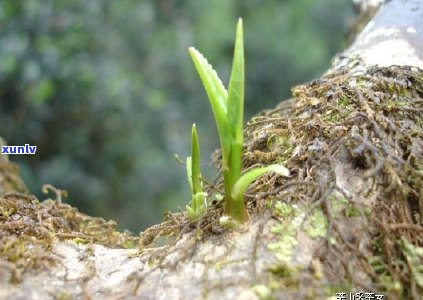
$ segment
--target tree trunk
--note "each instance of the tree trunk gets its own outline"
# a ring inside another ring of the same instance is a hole
[[[290,169],[292,176],[287,178],[270,175],[261,177],[250,189],[246,197],[250,218],[248,223],[236,229],[221,228],[218,221],[222,211],[222,204],[216,200],[204,218],[194,225],[184,214],[169,214],[163,223],[148,229],[137,238],[115,231],[115,224],[83,215],[61,201],[62,192],[51,187],[45,187],[56,193],[55,199],[39,202],[33,197],[22,193],[26,191],[10,162],[0,161],[0,180],[3,195],[0,199],[0,299],[7,299],[326,299],[350,299],[351,293],[367,293],[368,299],[422,298],[423,292],[423,125],[421,117],[423,109],[423,44],[423,6],[420,1],[391,0],[381,5],[379,10],[362,2],[363,13],[375,12],[374,16],[348,49],[334,59],[333,66],[320,78],[292,89],[293,98],[252,118],[247,125],[245,133],[244,169],[256,164],[282,163]],[[221,183],[207,188],[210,196],[223,189]]]

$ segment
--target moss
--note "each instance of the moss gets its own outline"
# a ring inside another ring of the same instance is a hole
[[[280,264],[276,264],[269,268],[269,272],[272,274],[271,279],[269,285],[274,290],[282,288],[290,288],[294,289],[298,288],[300,282],[299,277],[300,272],[299,268],[295,267],[291,267],[286,263],[281,262]]]
[[[261,300],[272,300],[276,299],[272,296],[272,290],[268,287],[265,285],[256,285],[251,288],[251,289],[258,297]]]
[[[386,268],[383,262],[383,257],[379,256],[372,256],[368,258],[368,260],[370,264],[373,268],[375,272],[375,273],[380,275],[386,272]]]
[[[351,105],[352,102],[348,99],[349,98],[345,96],[341,96],[337,101],[337,102],[340,107],[344,107],[345,108]]]
[[[277,258],[281,261],[283,261],[288,263],[291,261],[292,255],[293,252],[298,243],[297,238],[293,235],[291,235],[287,232],[286,232],[279,237],[277,242],[271,243],[268,245],[268,249],[274,252]],[[276,232],[273,229],[272,232]]]
[[[340,119],[341,116],[336,112],[329,110],[324,114],[323,119],[325,121],[331,123],[338,123]]]
[[[291,259],[294,250],[298,243],[296,236],[296,227],[299,225],[292,221],[298,218],[302,214],[297,207],[283,202],[277,201],[273,210],[273,215],[280,218],[281,222],[271,228],[271,232],[276,235],[274,242],[268,244],[268,249],[272,251],[279,260],[285,263],[289,263]]]
[[[138,237],[116,231],[116,223],[99,218],[90,217],[81,213],[75,208],[61,202],[62,192],[49,186],[56,194],[56,200],[48,199],[42,202],[30,195],[17,193],[9,193],[0,197],[0,260],[5,260],[15,265],[17,275],[11,279],[16,282],[20,282],[22,274],[30,269],[58,263],[58,258],[51,253],[52,246],[55,241],[68,240],[78,244],[89,244],[93,243],[100,244],[110,247],[123,247],[133,245],[138,242]]]
[[[282,162],[295,173],[294,180],[266,179],[275,185],[276,194],[263,179],[257,186],[266,186],[266,191],[276,199],[284,199],[272,207],[272,213],[279,222],[271,231],[276,235],[269,247],[282,262],[289,262],[297,245],[295,233],[303,219],[306,234],[313,238],[325,238],[330,217],[332,226],[321,261],[324,270],[328,269],[331,274],[340,274],[349,288],[343,288],[344,293],[352,289],[351,283],[356,275],[346,270],[341,271],[344,266],[355,265],[372,279],[369,284],[373,289],[384,291],[394,298],[399,296],[410,297],[410,276],[405,255],[392,241],[403,235],[412,236],[412,244],[420,246],[421,241],[413,231],[423,219],[422,153],[419,147],[422,141],[422,127],[421,112],[423,100],[420,92],[423,88],[422,71],[416,68],[404,67],[374,68],[355,76],[341,71],[292,89],[295,100],[280,104],[277,108],[255,117],[253,122],[247,126],[246,132],[249,137],[255,136],[265,128],[273,133],[271,143],[252,142],[246,151],[252,153],[259,149],[261,153],[278,153],[279,157],[271,157],[272,161],[264,160],[258,163]],[[355,176],[368,184],[368,189],[349,199],[338,195],[344,191],[332,183],[337,182],[334,161],[340,157],[345,167],[353,169]],[[364,230],[379,246],[371,246],[372,260],[363,259],[355,248],[345,244],[350,240],[354,241]],[[367,217],[367,225],[363,228],[357,227],[357,231],[349,231],[336,226],[338,222],[354,222],[355,218]],[[329,210],[327,214],[318,209],[305,216],[303,207],[308,207],[318,200]],[[251,166],[257,163],[254,156],[246,156],[245,167]],[[423,294],[423,290],[417,283],[414,296]],[[414,269],[413,280],[418,281],[420,269]],[[289,148],[288,157],[276,145]],[[360,201],[362,196],[373,200],[365,204]],[[412,228],[405,228],[403,223],[417,224]],[[333,270],[334,266],[340,267],[340,271]],[[335,275],[333,281],[340,281]],[[347,255],[340,257],[339,252]]]
[[[324,277],[324,267],[320,260],[316,258],[314,258],[311,263],[311,269],[313,273],[313,277],[317,280],[322,280]]]
[[[414,245],[410,243],[402,236],[399,244],[403,253],[407,260],[413,279],[417,285],[421,288],[423,288],[423,248]]]
[[[73,298],[68,292],[64,291],[63,291],[59,293],[55,296],[55,299],[57,300],[69,300]]]
[[[287,218],[293,216],[295,210],[292,205],[290,205],[281,201],[277,201],[274,207],[273,211],[273,215],[277,217]]]
[[[403,286],[400,281],[396,280],[393,279],[393,277],[385,273],[385,274],[379,276],[379,280],[380,282],[383,286],[386,291],[387,292],[395,295],[399,295],[403,294]]]
[[[339,299],[336,297],[337,293],[347,293],[353,289],[353,286],[348,281],[344,280],[343,280],[336,284],[329,284],[324,287],[324,292],[328,300],[329,299]]]
[[[280,201],[275,204],[273,211],[273,215],[281,219],[281,222],[271,228],[271,232],[276,235],[275,241],[267,245],[268,249],[272,251],[278,259],[280,261],[284,263],[290,263],[294,251],[298,244],[298,241],[296,237],[296,232],[300,227],[305,216],[304,210],[296,205],[291,205]],[[321,209],[315,209],[309,218],[305,223],[305,232],[312,238],[325,237],[327,229],[327,220]]]
[[[315,209],[310,218],[307,220],[305,230],[308,235],[313,238],[321,237],[325,237],[326,236],[327,228],[328,224],[326,216],[325,216],[320,208],[316,209]]]
[[[342,215],[342,211],[343,211],[347,208],[348,204],[349,203],[347,199],[333,196],[331,196],[328,200],[330,201],[331,207],[331,213],[336,216],[338,215]]]
[[[350,202],[346,199],[344,198],[340,198],[332,196],[330,199],[331,207],[331,212],[334,216],[335,218],[339,219],[345,216],[345,217],[350,218],[359,217],[363,216],[363,214],[368,217],[370,217],[371,213],[372,212],[371,207],[367,206],[363,207],[364,206],[359,206],[355,203]]]

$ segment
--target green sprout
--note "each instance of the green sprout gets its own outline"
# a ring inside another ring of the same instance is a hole
[[[242,19],[239,19],[237,26],[233,61],[229,85],[229,90],[227,91],[222,82],[213,68],[199,51],[192,47],[189,48],[189,52],[205,89],[211,105],[218,131],[221,146],[222,158],[222,170],[224,179],[225,199],[225,213],[224,222],[228,222],[242,223],[248,220],[248,215],[245,207],[243,195],[251,182],[266,172],[275,172],[284,176],[289,176],[288,169],[280,165],[275,165],[254,169],[241,176],[243,141],[243,121],[244,99],[244,83],[245,79],[244,70],[244,59],[243,30]]]
[[[200,168],[200,151],[198,135],[196,130],[196,126],[197,125],[193,124],[191,134],[191,156],[186,158],[186,165],[187,175],[189,183],[191,190],[192,197],[191,206],[186,206],[188,214],[188,217],[192,220],[196,220],[204,214],[206,210],[206,198],[207,194],[203,191],[202,186],[202,182]]]

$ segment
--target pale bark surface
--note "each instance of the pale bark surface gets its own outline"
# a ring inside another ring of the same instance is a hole
[[[409,266],[410,281],[399,276],[391,278],[412,291],[386,290],[379,273],[364,262],[374,255],[374,241],[381,230],[385,249],[391,249],[389,243],[396,243],[400,235],[389,241],[385,232],[405,229],[401,234],[414,246],[422,247],[423,186],[421,172],[423,141],[421,124],[414,124],[416,113],[421,115],[423,92],[422,72],[415,67],[423,68],[423,4],[417,0],[392,0],[384,3],[352,45],[335,59],[332,67],[323,77],[311,83],[293,89],[293,98],[280,104],[277,108],[254,117],[247,126],[245,167],[258,163],[269,163],[282,160],[296,175],[286,180],[273,175],[264,178],[253,187],[248,198],[251,220],[234,231],[219,227],[218,218],[222,208],[218,205],[200,224],[189,224],[182,214],[169,216],[166,222],[142,234],[140,249],[124,249],[125,236],[109,242],[96,236],[93,243],[78,243],[78,239],[93,235],[93,227],[79,236],[74,228],[83,228],[69,222],[56,237],[49,237],[44,256],[36,252],[37,263],[18,265],[10,260],[0,259],[0,299],[273,299],[323,299],[336,296],[336,292],[370,292],[398,297],[421,297],[423,288],[419,271]],[[393,127],[411,131],[404,148],[408,157],[395,161],[396,144],[390,143],[380,147],[379,141],[392,138]],[[1,161],[1,192],[25,192],[24,188],[13,184],[16,172],[7,161]],[[392,203],[394,192],[404,187],[419,192],[406,196],[407,206]],[[376,224],[371,218],[389,211],[399,227],[389,227],[386,220]],[[398,100],[404,102],[404,119],[390,121]],[[49,202],[42,207],[51,211],[69,210],[64,204]],[[384,106],[383,88],[395,90],[389,93],[393,98],[392,106]],[[14,225],[4,217],[4,223],[0,229],[0,239]],[[154,240],[159,235],[172,237],[161,247]],[[30,199],[24,199],[22,207],[39,207]],[[332,199],[344,199],[349,207],[333,204]],[[380,264],[395,274],[395,266],[385,262]],[[416,177],[415,183],[406,183],[404,174]],[[6,194],[6,200],[18,199],[21,194]],[[381,107],[387,110],[387,118],[376,110]],[[418,166],[409,172],[407,161]],[[73,217],[83,221],[85,217],[74,212]],[[349,111],[348,105],[358,109],[357,113]],[[423,257],[417,257],[414,263],[422,263]],[[349,213],[355,217],[336,218]],[[390,67],[394,65],[409,66],[413,68]],[[358,86],[365,85],[363,94]],[[338,116],[347,121],[341,124]],[[386,205],[380,200],[387,197]],[[393,258],[397,253],[390,252]]]
[[[423,5],[422,1],[418,0],[396,1],[388,1],[383,5],[357,38],[352,46],[343,53],[346,55],[352,56],[356,55],[360,56],[367,65],[377,65],[382,67],[394,65],[405,65],[423,68]]]

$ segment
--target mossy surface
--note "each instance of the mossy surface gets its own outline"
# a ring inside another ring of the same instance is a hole
[[[246,125],[243,158],[243,171],[256,166],[282,163],[292,172],[289,178],[268,174],[261,177],[252,184],[244,197],[250,215],[271,215],[272,220],[266,247],[276,260],[259,279],[254,290],[265,299],[284,298],[289,290],[292,297],[313,298],[334,297],[327,293],[373,291],[389,298],[421,298],[423,291],[421,284],[422,270],[417,265],[422,263],[421,250],[423,246],[423,121],[423,72],[417,68],[395,67],[385,68],[363,68],[359,71],[341,69],[309,83],[294,88],[292,99],[254,117]],[[7,193],[0,197],[0,259],[12,264],[16,270],[13,280],[19,282],[22,272],[39,265],[54,264],[56,259],[48,256],[54,241],[71,240],[76,243],[97,243],[112,247],[133,247],[139,238],[117,231],[114,222],[86,216],[63,202],[61,190],[52,189],[56,194],[55,200],[40,201],[24,193]],[[183,246],[188,259],[195,249],[194,243],[230,230],[219,225],[219,219],[223,212],[223,202],[210,198],[209,208],[205,215],[197,221],[190,221],[185,213],[165,214],[164,222],[142,232],[139,239],[141,251],[147,247],[164,246],[152,251],[151,264],[160,269],[164,258],[183,234],[195,232],[195,238]],[[314,243],[312,256],[308,263],[299,267],[290,264],[295,255],[302,235]],[[223,194],[223,181],[219,176],[213,184],[206,185],[205,190],[210,195]],[[216,152],[212,160],[220,167],[220,153]],[[210,262],[209,268],[217,263]]]
[[[51,253],[53,242],[67,240],[79,244],[99,244],[115,248],[124,248],[135,247],[138,243],[138,238],[126,233],[117,232],[115,221],[108,221],[95,217],[91,217],[79,212],[76,208],[62,202],[62,192],[50,186],[46,186],[56,193],[56,200],[48,199],[41,202],[32,195],[20,193],[6,193],[0,197],[0,263],[3,262],[12,268],[12,282],[17,283],[21,281],[23,273],[32,269],[58,263],[60,259]]]
[[[298,237],[298,231],[292,229],[296,218],[286,222],[286,216],[292,216],[292,206],[301,207],[306,213],[303,229],[311,237],[325,241],[317,256],[322,264],[326,280],[344,285],[346,280],[353,290],[364,289],[359,283],[366,282],[367,289],[371,288],[390,297],[421,297],[423,291],[420,285],[421,270],[413,265],[422,263],[422,257],[409,251],[422,248],[423,176],[423,129],[421,119],[423,111],[423,72],[416,68],[395,66],[387,68],[373,68],[352,74],[347,70],[329,74],[317,80],[293,89],[294,99],[280,104],[276,109],[267,111],[251,120],[245,130],[251,141],[244,158],[245,168],[258,164],[270,164],[280,161],[281,157],[293,174],[291,180],[269,175],[254,186],[254,192],[262,192],[276,201],[273,207],[276,214],[285,215],[273,231],[277,235],[276,244],[269,245],[278,257],[292,251]],[[358,269],[355,273],[348,269],[352,266]],[[372,255],[378,259],[367,259],[367,255]],[[288,151],[288,159],[284,158]]]

